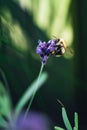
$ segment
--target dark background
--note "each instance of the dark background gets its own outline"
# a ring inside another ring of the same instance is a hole
[[[46,114],[57,124],[62,125],[61,108],[56,99],[60,99],[63,103],[68,113],[70,119],[73,125],[73,115],[76,110],[79,115],[79,129],[87,129],[86,121],[87,117],[86,118],[87,112],[87,84],[86,80],[87,64],[86,55],[87,57],[87,23],[87,16],[86,14],[87,10],[87,6],[86,8],[87,2],[79,0],[74,0],[70,1],[68,12],[66,18],[62,13],[61,17],[58,17],[55,8],[54,4],[59,4],[67,9],[67,3],[64,7],[63,2],[58,2],[53,0],[48,3],[50,3],[49,8],[43,9],[50,12],[49,18],[44,15],[43,14],[44,22],[49,20],[48,24],[45,29],[41,24],[39,27],[39,18],[38,21],[35,12],[40,13],[37,9],[41,7],[42,1],[40,0],[37,1],[33,0],[29,0],[31,4],[31,9],[26,9],[21,8],[18,0],[0,0],[0,67],[4,72],[8,82],[11,95],[13,104],[13,108],[14,107],[24,91],[25,91],[27,87],[37,76],[39,72],[40,66],[40,61],[39,57],[35,53],[35,49],[38,43],[37,44],[38,39],[47,41],[47,40],[52,37],[48,37],[55,32],[50,32],[53,25],[53,22],[57,17],[58,21],[64,17],[65,17],[65,26],[69,22],[69,18],[71,18],[71,25],[73,32],[73,40],[71,40],[70,45],[73,49],[75,54],[73,58],[60,57],[62,58],[51,57],[48,61],[44,69],[48,73],[49,77],[47,81],[43,86],[37,93],[33,103],[31,109],[35,110],[40,111]],[[23,32],[21,36],[15,28],[15,24]],[[0,73],[0,80],[4,83],[2,76]],[[59,34],[59,30],[55,30],[56,34],[62,36]],[[66,0],[66,4],[67,2],[69,0]],[[60,28],[62,29],[62,25]],[[23,36],[23,40],[21,40],[22,38]]]

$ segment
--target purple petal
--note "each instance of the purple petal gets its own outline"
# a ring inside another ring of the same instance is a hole
[[[50,51],[51,52],[55,50],[55,41],[54,40],[51,40],[47,42],[50,43],[49,47],[48,48]]]
[[[38,54],[42,54],[42,49],[39,47],[36,48],[36,53]]]
[[[36,49],[36,53],[39,54],[40,54],[41,59],[44,64],[46,64],[47,60],[50,55],[51,53],[52,55],[52,53],[55,49],[55,40],[49,40],[46,44],[45,40],[43,43],[41,40],[38,40],[38,45]]]
[[[39,47],[43,42],[41,40],[38,40]]]
[[[48,57],[46,54],[42,59],[42,61],[45,65],[46,64]]]

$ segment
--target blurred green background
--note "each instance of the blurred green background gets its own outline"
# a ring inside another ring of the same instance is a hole
[[[62,124],[61,112],[61,108],[57,102],[57,99],[60,99],[62,101],[66,108],[71,121],[73,124],[73,114],[76,110],[79,115],[79,125],[80,129],[87,129],[86,123],[87,107],[87,81],[86,83],[87,62],[86,58],[87,54],[87,40],[86,36],[87,32],[87,14],[86,16],[87,8],[86,9],[87,1],[75,0],[19,0],[0,0],[0,69],[1,67],[0,74],[0,79],[5,86],[6,87],[3,79],[2,72],[5,74],[9,87],[12,99],[13,104],[13,108],[21,96],[26,89],[32,82],[37,76],[39,72],[40,66],[41,65],[39,56],[35,53],[35,49],[38,43],[37,42],[39,38],[43,41],[46,41],[50,39],[55,38],[53,36],[61,38],[61,37],[66,41],[67,45],[74,49],[74,53],[75,53],[73,57],[68,56],[64,56],[60,58],[52,57],[48,61],[44,69],[48,73],[49,77],[47,81],[43,86],[37,93],[33,103],[31,109],[43,112],[47,114],[56,124]]]

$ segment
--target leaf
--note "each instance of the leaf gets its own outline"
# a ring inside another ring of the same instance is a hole
[[[9,117],[10,116],[11,108],[12,104],[11,106],[11,101],[9,95],[5,89],[4,85],[0,82],[0,115],[3,115]]]
[[[56,126],[53,128],[56,130],[65,130],[63,128]]]
[[[46,80],[47,78],[47,73],[42,73],[40,77],[39,81],[37,84],[37,79],[30,85],[21,98],[16,106],[15,110],[14,111],[14,115],[16,118],[25,105],[29,100],[33,94],[33,93],[36,87],[38,90]]]
[[[66,111],[64,107],[62,107],[62,115],[64,123],[67,129],[68,130],[72,130],[72,127],[68,118]]]
[[[75,112],[74,115],[74,122],[75,124],[74,129],[77,130],[78,130],[78,113]]]

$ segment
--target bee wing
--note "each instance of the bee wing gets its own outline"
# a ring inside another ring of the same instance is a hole
[[[58,39],[57,38],[55,35],[52,35],[53,40],[54,39]]]
[[[66,47],[65,56],[70,57],[74,56],[74,53],[73,49],[72,49],[68,47]]]

